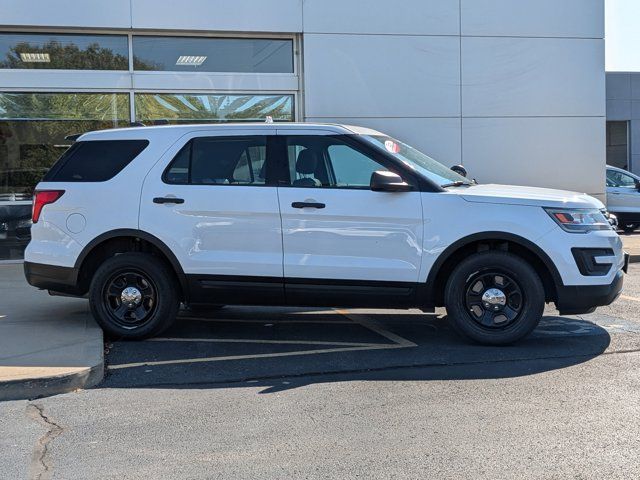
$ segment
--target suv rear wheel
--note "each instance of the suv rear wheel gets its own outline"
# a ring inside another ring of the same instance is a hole
[[[90,305],[93,316],[108,336],[129,339],[141,339],[158,335],[174,322],[179,307],[178,288],[173,274],[163,262],[152,255],[132,252],[117,255],[105,261],[97,270],[92,280],[89,295]]]
[[[544,311],[545,297],[543,285],[534,268],[520,257],[506,252],[496,251],[486,251],[469,256],[458,264],[449,277],[445,291],[445,303],[450,323],[454,329],[463,335],[477,342],[489,345],[501,345],[510,344],[527,336],[538,324]]]

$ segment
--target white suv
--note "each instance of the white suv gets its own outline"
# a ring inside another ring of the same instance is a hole
[[[191,125],[129,128],[85,133],[57,162],[37,187],[34,201],[32,239],[25,253],[25,274],[31,285],[54,292],[88,297],[96,320],[110,336],[142,338],[159,334],[173,322],[180,305],[224,304],[420,308],[426,311],[445,305],[454,329],[475,341],[487,344],[507,344],[523,338],[537,326],[546,302],[554,302],[562,314],[585,313],[612,302],[620,293],[628,261],[619,238],[601,212],[602,203],[585,194],[526,187],[475,184],[400,141],[373,130],[342,125],[268,124]]]

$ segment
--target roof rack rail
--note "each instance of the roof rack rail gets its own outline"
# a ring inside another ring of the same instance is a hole
[[[74,141],[74,142],[82,135],[87,132],[83,132],[83,133],[72,134],[65,136],[65,140]],[[135,121],[137,122],[131,122],[129,123],[129,127],[143,127],[147,126],[144,123]]]

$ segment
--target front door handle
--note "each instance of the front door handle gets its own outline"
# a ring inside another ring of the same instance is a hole
[[[156,197],[154,198],[153,199],[153,203],[160,204],[183,204],[185,199],[173,197]]]
[[[325,208],[326,205],[324,203],[312,202],[294,202],[290,205],[294,208],[302,209],[303,208],[312,208],[321,209]]]

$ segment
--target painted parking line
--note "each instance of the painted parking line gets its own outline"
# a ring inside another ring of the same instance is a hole
[[[303,345],[319,345],[338,346],[361,347],[376,347],[385,344],[371,343],[345,342],[325,341],[291,340],[273,340],[251,339],[207,338],[164,337],[150,338],[146,341],[157,342],[190,342],[197,343],[201,342],[208,343],[241,343],[264,344]]]
[[[640,302],[640,298],[635,297],[626,295],[620,295],[619,299],[627,300],[631,301]]]
[[[335,312],[372,331],[390,340],[396,344],[404,348],[411,347],[417,347],[417,344],[385,329],[376,321],[365,315],[349,312],[348,310],[340,309],[335,309]]]
[[[214,357],[196,358],[159,361],[139,362],[124,364],[110,365],[107,369],[114,370],[146,366],[171,365],[189,363],[199,363],[238,360],[244,360],[264,358],[270,358],[321,354],[341,352],[376,350],[388,349],[407,348],[399,345],[391,345],[381,344],[377,346],[355,347],[350,347],[289,352],[248,355],[240,355],[220,357]]]
[[[383,328],[380,324],[362,314],[356,314],[343,310],[333,310],[338,314],[351,321],[340,323],[358,324],[389,340],[394,343],[365,343],[343,342],[331,342],[299,340],[236,339],[167,337],[154,338],[146,341],[153,342],[182,342],[235,343],[268,344],[326,345],[337,347],[332,348],[260,354],[207,357],[154,361],[109,365],[108,369],[113,370],[149,366],[170,365],[192,363],[204,363],[239,360],[250,360],[264,358],[272,358],[346,352],[396,349],[416,347],[415,343]],[[322,322],[330,325],[338,322],[330,321]],[[229,319],[225,321],[233,322],[235,320]]]

